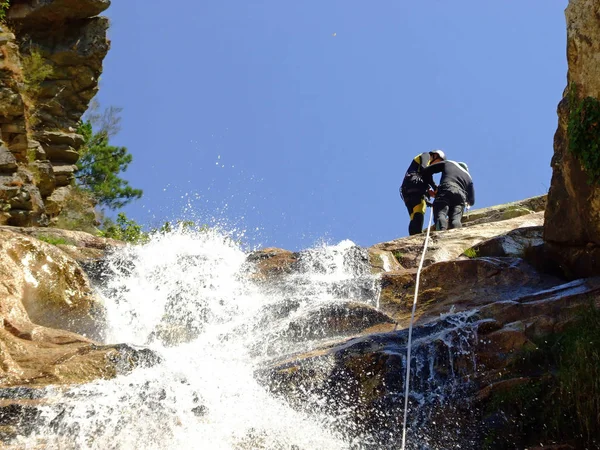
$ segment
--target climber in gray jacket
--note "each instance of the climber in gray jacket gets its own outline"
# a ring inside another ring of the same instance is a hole
[[[442,174],[438,188],[435,194],[435,199],[433,210],[437,230],[443,230],[457,228],[461,228],[461,220],[465,206],[472,206],[475,202],[475,197],[473,181],[468,171],[468,167],[465,163],[449,160],[437,162],[429,166],[423,170],[423,177],[429,177],[436,173]]]

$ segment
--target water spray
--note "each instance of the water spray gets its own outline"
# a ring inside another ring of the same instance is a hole
[[[115,449],[148,450],[203,448],[214,450],[230,450],[236,448],[293,448],[338,450],[347,449],[350,437],[335,428],[339,417],[329,412],[295,410],[287,401],[273,394],[258,374],[283,357],[308,351],[339,335],[322,333],[324,324],[312,320],[313,315],[345,308],[349,297],[365,305],[373,305],[379,295],[379,281],[371,272],[366,251],[346,240],[334,246],[324,245],[299,252],[297,271],[269,282],[257,282],[255,270],[239,243],[217,228],[203,231],[179,229],[155,235],[144,245],[125,247],[106,257],[102,285],[96,285],[106,307],[106,344],[125,343],[146,348],[160,357],[160,363],[107,379],[45,392],[31,420],[19,427],[9,448],[49,448],[93,450]],[[0,447],[4,448],[4,437],[0,435]]]
[[[430,213],[425,242],[424,243],[423,250],[419,266],[417,272],[414,297],[411,317],[408,334],[406,367],[405,388],[405,399],[404,412],[403,427],[402,444],[401,449],[405,450],[408,401],[409,389],[410,367],[411,355],[412,331],[416,308],[420,279],[420,274],[423,266],[428,244],[432,222],[433,212],[431,208]]]

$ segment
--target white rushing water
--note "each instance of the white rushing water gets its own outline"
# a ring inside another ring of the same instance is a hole
[[[43,407],[35,433],[16,441],[17,448],[104,449],[339,449],[350,447],[348,441],[329,426],[333,419],[318,411],[303,413],[294,410],[257,382],[254,373],[274,359],[295,351],[307,350],[319,342],[320,336],[314,333],[307,339],[290,338],[290,324],[325,306],[349,300],[362,302],[375,306],[378,300],[378,282],[371,274],[363,252],[348,241],[332,246],[321,246],[302,253],[294,275],[288,275],[285,284],[268,286],[257,282],[246,254],[234,240],[213,230],[158,235],[147,244],[128,248],[110,257],[108,274],[101,288],[107,310],[106,344],[122,343],[150,348],[161,358],[160,364],[134,370],[131,374],[49,393],[49,404]]]

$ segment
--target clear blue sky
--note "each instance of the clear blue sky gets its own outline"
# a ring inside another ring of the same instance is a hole
[[[439,147],[452,159],[468,162],[474,180],[478,208],[546,193],[550,183],[553,134],[557,127],[556,107],[566,83],[566,37],[564,13],[568,0],[437,1],[361,0],[224,0],[205,2],[181,0],[175,4],[154,0],[115,0],[106,13],[110,18],[112,47],[105,61],[98,99],[102,106],[123,106],[122,130],[110,143],[127,146],[135,159],[124,176],[134,187],[144,189],[144,197],[124,209],[127,215],[151,227],[176,218],[190,218],[210,223],[213,218],[248,232],[246,238],[251,245],[278,246],[295,251],[323,240],[335,243],[346,238],[365,246],[407,235],[408,216],[397,191],[412,156]]]

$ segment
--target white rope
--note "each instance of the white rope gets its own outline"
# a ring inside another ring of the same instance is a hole
[[[431,229],[433,212],[431,207],[429,218],[429,224],[428,222],[426,237],[420,262],[417,273],[414,297],[411,317],[408,334],[406,367],[405,390],[405,398],[404,413],[403,426],[402,445],[401,449],[405,450],[408,401],[409,389],[410,366],[411,356],[412,332],[413,325],[416,308],[420,278],[420,274],[422,269],[427,248]]]

